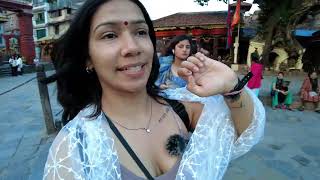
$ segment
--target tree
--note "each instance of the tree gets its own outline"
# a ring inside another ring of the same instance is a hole
[[[302,48],[299,43],[295,39],[292,34],[293,30],[295,29],[297,24],[302,22],[306,16],[310,13],[310,10],[319,5],[319,0],[284,0],[280,1],[268,0],[254,0],[253,3],[257,3],[261,10],[259,14],[259,23],[258,34],[265,40],[265,44],[264,49],[262,55],[265,66],[270,66],[269,61],[269,55],[273,48],[274,47],[283,47],[287,52],[289,56],[289,60],[294,62],[290,64],[294,64],[298,58],[298,50]],[[209,0],[196,0],[200,5],[206,2],[207,5]]]
[[[288,64],[294,65],[298,59],[299,55],[298,51],[302,48],[294,37],[292,32],[295,30],[296,26],[304,20],[314,7],[317,7],[320,3],[316,0],[282,0],[281,2],[277,2],[272,0],[254,0],[254,3],[258,3],[261,10],[259,14],[259,19],[260,29],[259,33],[265,40],[265,46],[263,52],[264,65],[270,66],[269,61],[269,55],[271,50],[275,47],[281,47],[285,49],[289,56],[289,60]]]

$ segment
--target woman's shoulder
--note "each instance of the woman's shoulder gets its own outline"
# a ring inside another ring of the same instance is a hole
[[[304,80],[305,81],[309,81],[311,79],[309,77],[305,77]]]
[[[60,130],[53,143],[53,147],[57,144],[61,144],[62,140],[69,143],[73,141],[82,137],[93,136],[99,136],[99,132],[103,132],[98,129],[103,127],[101,118],[101,114],[97,116],[91,117],[92,113],[95,109],[91,106],[88,106],[82,110],[70,121]]]
[[[276,83],[277,81],[277,77],[273,77],[272,79],[272,83]]]
[[[173,56],[161,56],[163,57],[159,57],[159,60],[160,64],[171,64],[173,60]]]
[[[101,118],[101,114],[97,116],[92,116],[95,112],[96,108],[92,105],[91,105],[84,108],[70,121],[61,129],[67,132],[69,132],[74,130],[78,131],[85,128],[82,127],[87,126],[89,126],[88,125],[97,123],[97,120]]]

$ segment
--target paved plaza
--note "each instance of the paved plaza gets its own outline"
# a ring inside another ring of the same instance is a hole
[[[310,111],[301,112],[296,111],[273,110],[266,104],[266,111],[267,119],[264,139],[247,154],[231,162],[228,170],[224,178],[226,180],[320,180],[320,114]],[[38,92],[37,80],[33,78],[37,75],[34,73],[16,77],[0,77],[0,180],[37,180],[42,178],[43,170],[48,151],[55,134],[49,135],[46,134],[40,100]],[[59,120],[61,108],[56,101],[57,91],[55,85],[53,84],[49,86],[49,91],[54,118]],[[298,93],[304,77],[300,76],[289,77],[292,83],[290,87],[294,95]],[[261,96],[268,96],[272,77],[265,75],[261,92]],[[28,83],[4,94],[3,93],[24,82]]]

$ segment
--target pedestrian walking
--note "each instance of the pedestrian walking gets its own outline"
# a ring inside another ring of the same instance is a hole
[[[255,55],[252,59],[252,63],[250,69],[250,70],[253,74],[253,76],[249,81],[247,86],[255,93],[257,97],[259,96],[259,92],[261,87],[263,76],[263,66],[261,62],[262,61],[259,61],[258,57],[255,57]]]

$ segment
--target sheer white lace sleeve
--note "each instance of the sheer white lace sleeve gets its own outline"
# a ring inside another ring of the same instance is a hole
[[[253,101],[254,105],[254,110],[252,122],[246,130],[238,138],[237,136],[229,110],[222,96],[218,95],[205,98],[198,97],[192,94],[184,88],[165,91],[165,93],[168,98],[186,101],[197,101],[204,104],[204,108],[194,132],[187,147],[186,151],[183,156],[176,179],[221,180],[231,159],[239,157],[249,151],[262,137],[264,132],[265,116],[265,109],[257,97],[253,94],[251,90],[247,89],[248,93]]]
[[[94,179],[98,180],[113,179],[120,179],[120,168],[117,154],[114,147],[114,141],[110,135],[110,130],[101,115],[94,119],[89,119],[88,116],[93,109],[92,106],[83,110],[59,132],[50,149],[44,171],[44,175],[43,179],[60,179],[58,180],[67,179]]]
[[[230,112],[222,96],[214,96],[206,98],[201,98],[192,94],[184,88],[180,88],[173,90],[166,90],[164,95],[172,99],[187,101],[196,101],[204,104],[204,108],[197,125],[181,161],[178,173],[176,177],[177,180],[221,180],[231,159],[238,157],[249,151],[251,147],[257,143],[263,135],[265,119],[265,112],[261,103],[253,94],[249,89],[248,91],[254,103],[254,113],[252,121],[249,127],[238,138],[231,118],[230,120]],[[120,169],[118,157],[111,134],[112,133],[107,123],[102,115],[91,119],[87,118],[92,111],[94,107],[88,107],[83,110],[59,132],[50,149],[44,171],[43,179],[75,179],[98,180],[106,180],[121,179]]]

